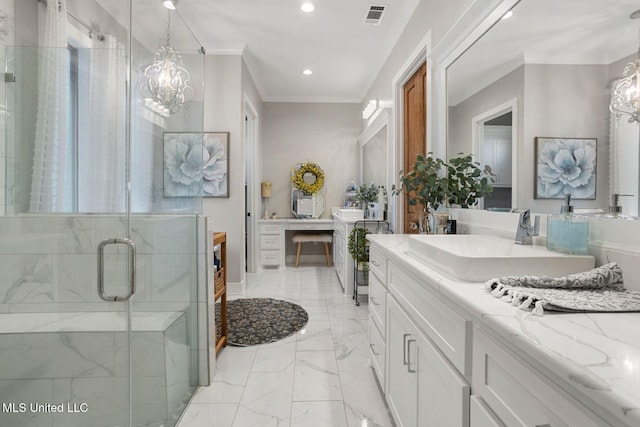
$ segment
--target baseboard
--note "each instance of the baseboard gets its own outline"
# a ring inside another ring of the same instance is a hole
[[[244,282],[227,282],[227,296],[230,297],[244,297],[246,292],[245,291],[245,286]]]

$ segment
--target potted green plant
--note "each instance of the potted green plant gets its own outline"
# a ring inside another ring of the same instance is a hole
[[[412,169],[406,174],[400,177],[400,186],[393,185],[392,190],[392,195],[404,194],[407,199],[408,204],[412,206],[421,205],[422,209],[418,222],[419,233],[432,233],[435,220],[431,214],[431,210],[435,211],[445,200],[448,186],[446,177],[442,172],[447,165],[442,159],[435,158],[428,152],[429,156],[420,153],[417,157]]]
[[[366,235],[371,232],[363,227],[354,227],[351,231],[348,238],[348,251],[352,258],[355,260],[357,268],[357,276],[356,280],[359,285],[364,285],[368,283],[368,248],[366,239]]]
[[[359,201],[362,208],[365,212],[365,218],[369,218],[369,204],[372,203],[377,202],[380,189],[380,187],[373,183],[368,186],[361,184],[358,188],[356,197]]]
[[[458,157],[450,159],[447,168],[447,183],[446,200],[449,206],[458,206],[464,208],[476,205],[480,198],[484,197],[492,192],[493,188],[490,182],[494,182],[495,175],[493,174],[490,166],[486,164],[482,170],[478,162],[474,162],[471,154],[458,153]]]
[[[407,197],[408,203],[413,206],[420,204],[424,208],[418,221],[418,225],[421,233],[430,233],[434,231],[435,219],[432,214],[442,204],[446,202],[451,206],[469,207],[477,204],[480,198],[490,194],[493,189],[489,181],[493,181],[493,175],[488,165],[481,170],[478,163],[473,161],[472,155],[466,155],[462,153],[446,162],[442,159],[433,157],[431,152],[427,156],[419,154],[413,167],[406,175],[400,177],[400,186],[392,188],[394,195],[402,193]]]

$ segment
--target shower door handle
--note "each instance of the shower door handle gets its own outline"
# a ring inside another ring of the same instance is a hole
[[[136,256],[136,250],[134,242],[127,238],[112,238],[110,239],[105,239],[98,244],[97,255],[98,259],[97,260],[98,267],[97,280],[98,294],[101,299],[108,302],[117,302],[126,301],[132,297],[135,293],[136,277],[135,278]],[[104,248],[111,244],[125,244],[129,249],[129,283],[127,295],[122,296],[112,295],[105,294],[104,283]]]

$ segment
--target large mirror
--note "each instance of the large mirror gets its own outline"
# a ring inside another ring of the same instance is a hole
[[[631,19],[630,15],[640,7],[635,0],[521,0],[511,10],[511,16],[500,20],[447,68],[447,153],[450,158],[460,152],[473,153],[482,164],[491,164],[497,175],[494,194],[484,201],[484,208],[503,210],[514,208],[530,208],[533,212],[548,213],[559,212],[563,192],[574,192],[583,197],[574,197],[573,204],[578,209],[607,212],[612,194],[630,194],[619,201],[625,214],[638,216],[638,123],[628,123],[628,117],[618,118],[609,111],[612,82],[621,77],[626,64],[637,59],[640,19]],[[549,163],[549,153],[557,153],[557,146],[572,154],[561,160],[559,155]],[[545,185],[556,186],[557,191],[547,191]],[[580,191],[570,189],[579,183]]]
[[[371,127],[360,137],[361,157],[361,182],[367,185],[373,183],[380,185],[387,186],[388,137],[388,117],[386,112],[379,116],[375,123],[372,123]]]

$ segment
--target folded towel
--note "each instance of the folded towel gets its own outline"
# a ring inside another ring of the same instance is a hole
[[[625,289],[623,284],[622,269],[615,263],[610,263],[586,272],[555,278],[543,276],[510,276],[492,279],[485,283],[485,287],[492,295],[524,310],[533,308],[533,314],[542,315],[544,310],[579,312],[611,312],[640,311],[640,292]]]

